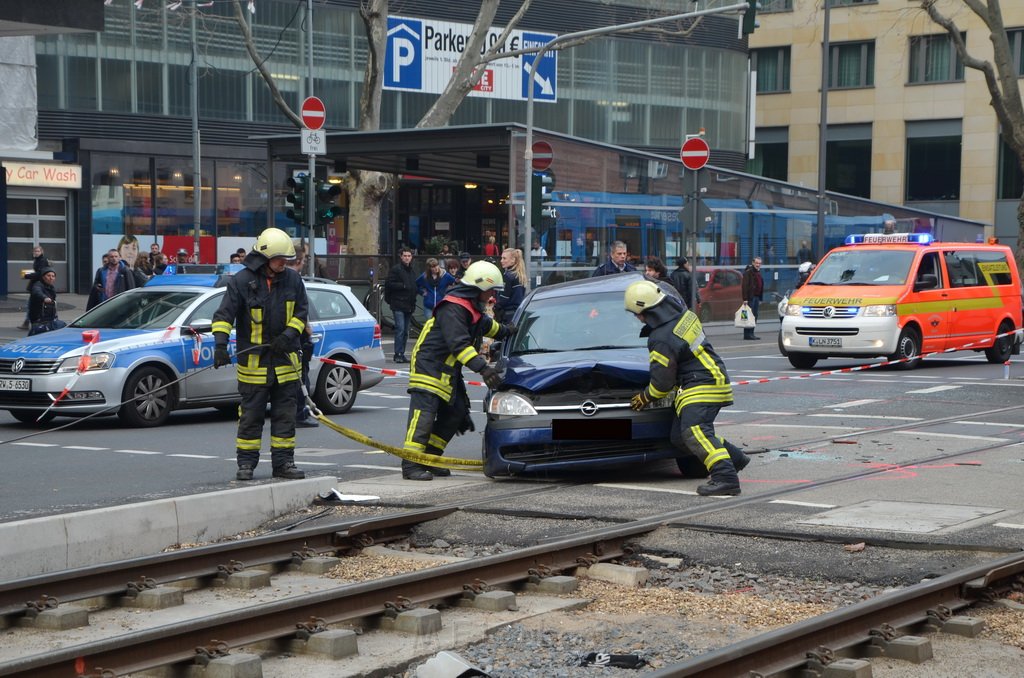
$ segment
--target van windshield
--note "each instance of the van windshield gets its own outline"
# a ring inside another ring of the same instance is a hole
[[[848,285],[902,285],[907,281],[911,265],[916,253],[908,250],[894,250],[865,249],[861,250],[845,250],[832,252],[814,271],[806,285],[827,285],[831,286]]]

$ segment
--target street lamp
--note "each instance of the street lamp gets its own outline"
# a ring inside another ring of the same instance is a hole
[[[632,30],[661,23],[709,15],[729,13],[739,11],[746,12],[750,7],[749,1],[745,0],[728,6],[676,14],[640,21],[597,28],[560,35],[545,43],[535,54],[528,78],[527,116],[524,158],[524,216],[525,232],[523,240],[525,265],[529,276],[531,266],[532,220],[530,211],[533,195],[532,183],[533,137],[533,124],[534,82],[537,66],[547,51],[557,44],[578,39]]]
[[[830,51],[830,7],[832,0],[823,0],[824,10],[822,50],[822,61],[820,91],[819,135],[818,144],[818,183],[817,230],[814,249],[816,260],[820,261],[825,252],[826,176],[827,127],[827,103],[828,99]]]

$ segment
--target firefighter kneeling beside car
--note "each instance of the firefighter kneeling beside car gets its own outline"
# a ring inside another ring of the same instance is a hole
[[[673,444],[701,460],[710,473],[710,481],[697,487],[698,495],[740,495],[738,473],[749,463],[749,458],[736,446],[715,434],[714,421],[721,407],[733,404],[732,391],[724,364],[708,342],[698,317],[678,300],[666,294],[652,281],[637,281],[625,290],[625,308],[645,324],[640,336],[647,336],[650,366],[650,384],[631,399],[633,410],[640,410],[653,401],[666,397],[678,386],[674,405],[677,419],[671,434]]]
[[[412,355],[409,384],[410,406],[404,449],[411,452],[443,455],[447,444],[453,436],[473,429],[469,408],[469,400],[461,374],[463,365],[480,374],[488,387],[494,389],[500,385],[501,377],[479,353],[483,337],[502,339],[515,334],[515,326],[500,324],[485,313],[486,304],[493,293],[503,288],[503,275],[495,265],[485,261],[478,261],[468,267],[461,279],[435,307],[432,317],[428,319],[417,341]],[[450,476],[449,469],[424,465],[403,459],[402,477],[411,480],[432,480],[434,476]]]

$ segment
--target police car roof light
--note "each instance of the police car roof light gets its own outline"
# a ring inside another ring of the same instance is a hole
[[[845,245],[880,244],[913,244],[926,245],[931,244],[934,240],[933,235],[926,233],[906,233],[886,234],[871,233],[867,234],[853,234],[846,236]]]

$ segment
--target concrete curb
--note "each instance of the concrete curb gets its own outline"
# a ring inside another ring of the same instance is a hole
[[[247,487],[5,523],[0,523],[0,549],[3,559],[0,581],[10,580],[159,553],[169,546],[183,543],[212,541],[248,530],[276,517],[310,505],[315,496],[337,485],[338,479],[331,477],[316,477],[297,481],[275,482]]]

